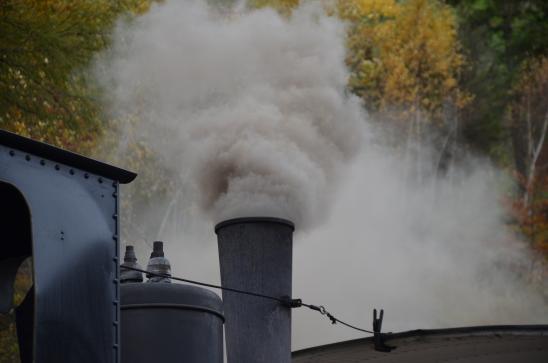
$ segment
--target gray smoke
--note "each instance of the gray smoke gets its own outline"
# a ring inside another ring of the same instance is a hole
[[[406,158],[381,145],[368,145],[367,149],[355,160],[332,210],[331,217],[326,223],[298,238],[294,252],[294,291],[307,300],[324,304],[343,320],[350,320],[358,325],[371,328],[372,308],[385,308],[383,328],[387,331],[499,324],[536,324],[548,322],[547,290],[544,284],[544,298],[541,285],[529,281],[534,256],[530,255],[525,245],[510,234],[501,205],[500,174],[487,164],[473,159],[468,167],[451,171],[446,177],[426,176],[420,184],[409,180],[409,171],[414,165]],[[295,346],[302,347],[361,337],[362,335],[340,326],[328,327],[329,322],[307,311],[297,311],[294,315]]]
[[[129,24],[121,24],[115,34],[112,52],[103,66],[104,83],[110,90],[111,109],[118,115],[137,112],[142,124],[140,131],[168,166],[179,173],[183,186],[188,203],[197,203],[217,221],[232,217],[266,215],[288,218],[304,228],[321,221],[327,211],[340,169],[358,150],[364,113],[357,97],[345,93],[348,74],[344,64],[344,27],[334,19],[321,16],[321,7],[308,5],[297,11],[291,19],[285,21],[271,9],[221,18],[201,1],[174,1],[154,8],[149,13]]]
[[[516,275],[532,258],[507,230],[496,181],[500,177],[488,164],[472,160],[467,168],[458,168],[441,177],[428,173],[419,184],[409,177],[413,162],[384,144],[382,134],[374,132],[357,99],[344,92],[348,74],[344,66],[344,26],[312,4],[299,8],[288,21],[270,10],[236,13],[224,18],[199,1],[169,1],[132,22],[119,23],[112,49],[97,63],[97,76],[109,91],[109,110],[117,117],[135,116],[134,132],[161,156],[162,163],[180,179],[182,204],[160,203],[153,209],[172,216],[157,238],[167,240],[166,250],[176,274],[199,280],[219,282],[219,275],[213,222],[234,216],[271,215],[295,220],[299,231],[295,236],[294,275],[294,295],[312,304],[324,304],[340,318],[370,329],[372,308],[386,308],[385,329],[393,330],[491,324],[547,322],[548,308],[538,288],[528,285]],[[294,312],[294,349],[362,336],[343,327],[334,326],[315,312],[299,309]],[[142,244],[139,252],[142,264],[149,251]],[[212,217],[204,220],[200,211],[204,211]]]

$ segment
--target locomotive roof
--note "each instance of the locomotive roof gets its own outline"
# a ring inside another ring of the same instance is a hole
[[[309,348],[294,352],[292,362],[299,363],[365,362],[419,362],[462,361],[480,363],[525,361],[530,362],[545,362],[548,355],[548,325],[506,325],[504,326],[483,326],[425,330],[415,330],[385,335],[386,344],[397,348],[388,353],[376,351],[374,347],[374,341],[373,337],[340,342],[316,347]]]
[[[73,152],[67,151],[49,144],[30,139],[4,130],[0,130],[0,145],[26,152],[46,159],[88,171],[94,174],[100,175],[109,179],[115,180],[123,184],[131,182],[137,175],[136,173],[110,165],[106,163],[89,158]]]

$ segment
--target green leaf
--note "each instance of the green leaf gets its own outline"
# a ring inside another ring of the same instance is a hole
[[[489,8],[489,1],[487,0],[476,0],[472,2],[471,8],[474,10],[479,11],[483,11]]]
[[[498,16],[495,16],[489,19],[489,25],[493,28],[495,28],[499,26],[503,23],[503,19],[502,18]]]

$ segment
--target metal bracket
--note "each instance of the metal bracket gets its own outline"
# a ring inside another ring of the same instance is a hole
[[[377,311],[375,308],[373,311],[373,324],[374,340],[374,344],[375,350],[382,352],[389,352],[397,347],[386,345],[384,341],[386,334],[381,333],[383,317],[384,313],[383,309],[380,310],[379,318],[377,318]]]

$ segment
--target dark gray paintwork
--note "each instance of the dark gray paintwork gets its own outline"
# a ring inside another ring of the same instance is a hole
[[[271,218],[239,218],[220,223],[215,228],[218,238],[221,278],[223,286],[249,291],[276,297],[291,296],[292,272],[292,235],[294,228],[293,224],[286,220]],[[289,363],[291,359],[290,353],[291,335],[291,310],[278,302],[261,298],[223,291],[224,310],[226,321],[226,341],[228,363]]]
[[[212,291],[193,286],[173,283],[157,282],[159,283],[129,283],[121,285],[121,361],[125,363],[149,363],[153,362],[170,363],[180,362],[191,363],[223,363],[223,325],[222,300]]]
[[[299,351],[293,353],[293,363],[330,363],[391,362],[395,363],[404,362],[414,363],[447,362],[498,363],[512,363],[517,362],[540,363],[548,362],[548,325],[486,326],[430,330],[417,330],[386,335],[387,344],[398,347],[389,353],[379,352],[374,349],[373,338],[359,339],[310,348]]]
[[[38,157],[69,166],[75,167],[119,182],[123,184],[129,183],[136,178],[137,174],[81,155],[41,142],[26,138],[10,132],[0,129],[0,145],[10,148],[20,150]]]
[[[119,181],[130,181],[135,174],[43,144],[1,131],[0,136],[0,181],[11,185],[22,194],[31,216],[32,247],[34,275],[34,361],[38,363],[59,362],[106,362],[119,362],[118,301],[118,191]],[[2,240],[3,249],[12,241]],[[6,256],[0,254],[0,264]],[[61,160],[66,160],[71,165],[63,164]],[[11,208],[8,204],[1,208]]]

